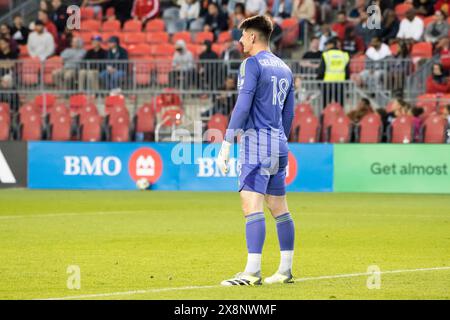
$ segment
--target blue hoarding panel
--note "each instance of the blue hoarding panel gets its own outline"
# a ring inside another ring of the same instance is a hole
[[[91,189],[130,190],[136,188],[136,181],[141,178],[145,178],[152,183],[152,189],[159,190],[233,191],[237,190],[237,149],[235,145],[230,162],[230,171],[225,177],[220,173],[215,162],[216,156],[221,144],[186,144],[164,143],[123,143],[33,142],[29,145],[29,187],[47,189]],[[332,191],[333,163],[333,150],[331,145],[305,145],[291,144],[291,149],[288,179],[288,191]]]

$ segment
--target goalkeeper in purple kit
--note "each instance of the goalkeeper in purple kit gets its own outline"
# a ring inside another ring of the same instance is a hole
[[[294,114],[294,99],[293,76],[288,66],[270,51],[269,42],[273,27],[271,20],[264,16],[254,16],[243,21],[240,26],[243,33],[240,41],[248,58],[242,62],[239,72],[238,85],[239,94],[217,161],[222,172],[227,172],[231,144],[237,135],[241,134],[239,157],[239,190],[246,222],[246,237],[248,253],[247,264],[244,271],[230,279],[222,281],[222,285],[228,286],[237,285],[262,285],[261,270],[261,255],[265,237],[265,218],[263,210],[265,201],[276,222],[281,255],[280,265],[276,273],[263,281],[267,284],[293,282],[292,269],[294,246],[294,224],[287,205],[285,185],[286,169],[288,162],[288,138]]]

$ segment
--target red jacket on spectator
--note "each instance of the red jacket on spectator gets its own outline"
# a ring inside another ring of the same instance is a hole
[[[433,94],[440,93],[444,94],[450,92],[450,84],[448,80],[444,81],[446,82],[441,83],[434,81],[433,77],[432,75],[428,77],[426,84],[426,93],[430,93]]]
[[[137,18],[140,20],[145,20],[150,19],[158,15],[160,6],[159,4],[159,0],[135,0],[134,3],[132,11],[132,16],[133,18]]]
[[[440,51],[440,53],[441,63],[444,69],[449,70],[450,68],[450,50],[446,48],[445,48]]]
[[[55,43],[59,42],[58,41],[58,33],[56,25],[51,21],[47,21],[47,23],[45,23],[45,27],[49,33],[53,36]]]
[[[347,22],[341,23],[334,23],[332,26],[332,30],[336,33],[338,37],[341,41],[344,40],[345,36],[345,31],[347,27],[352,26],[352,24],[346,21]]]
[[[442,10],[448,14],[446,15],[448,15],[450,7],[450,0],[439,0],[435,3],[434,8],[437,12],[438,10]]]

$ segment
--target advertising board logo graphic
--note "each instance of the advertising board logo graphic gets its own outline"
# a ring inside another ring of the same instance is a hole
[[[115,176],[119,175],[122,169],[122,164],[119,158],[113,156],[103,157],[99,156],[92,159],[87,156],[64,156],[65,167],[64,174],[66,176]]]
[[[144,147],[137,150],[131,155],[129,162],[129,173],[131,178],[136,181],[142,178],[146,178],[149,182],[154,183],[159,179],[162,173],[163,166],[163,162],[158,152],[153,149]]]
[[[289,152],[288,157],[288,165],[286,169],[286,180],[285,178],[286,185],[288,185],[293,182],[297,175],[297,161],[295,157],[292,152]]]
[[[16,183],[16,180],[4,156],[1,150],[0,151],[0,183],[11,184],[12,184]]]

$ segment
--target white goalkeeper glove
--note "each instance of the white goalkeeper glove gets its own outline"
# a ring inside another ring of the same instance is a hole
[[[217,164],[219,168],[224,175],[228,173],[229,169],[228,164],[229,166],[230,149],[231,145],[228,141],[223,141],[222,145],[217,158]]]

